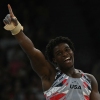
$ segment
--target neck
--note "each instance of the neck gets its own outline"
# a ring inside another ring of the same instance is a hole
[[[77,73],[74,67],[72,67],[65,69],[61,69],[62,72],[69,76],[72,76]]]
[[[65,69],[61,69],[61,71],[70,77],[77,78],[83,77],[82,76],[82,74],[78,71],[80,70],[78,70],[73,67],[72,67]]]

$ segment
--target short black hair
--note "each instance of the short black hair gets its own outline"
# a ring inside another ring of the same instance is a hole
[[[67,43],[72,50],[73,52],[74,50],[74,46],[72,41],[67,37],[64,37],[61,36],[57,37],[55,39],[51,39],[47,45],[46,48],[45,55],[47,60],[51,63],[53,63],[52,57],[53,58],[54,57],[53,53],[53,49],[56,48],[54,47],[61,43]]]

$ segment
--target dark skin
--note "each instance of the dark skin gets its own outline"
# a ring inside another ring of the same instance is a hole
[[[49,89],[53,83],[55,78],[56,72],[56,70],[53,65],[50,64],[45,58],[41,51],[35,48],[34,44],[32,42],[23,32],[24,31],[20,31],[17,35],[14,35],[17,40],[24,51],[27,55],[29,59],[33,69],[39,76],[41,79],[44,92],[45,91]],[[74,78],[79,78],[81,77],[81,73],[76,69],[74,67],[74,54],[73,52],[67,43],[61,43],[55,47],[53,51],[54,56],[53,60],[58,66],[61,71],[67,75]],[[91,79],[92,91],[90,96],[90,100],[100,100],[100,95],[98,89],[98,85],[96,80],[94,76],[90,74],[86,74],[88,73],[85,74]],[[8,3],[9,17],[7,14],[6,19],[3,20],[5,25],[10,23],[13,22],[13,23],[16,27],[17,23],[17,19],[13,18],[15,17],[11,7]]]

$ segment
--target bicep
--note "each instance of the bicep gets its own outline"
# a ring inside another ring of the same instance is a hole
[[[45,75],[49,76],[50,74],[51,69],[52,71],[52,66],[45,58],[45,57],[41,51],[35,48],[34,47],[34,51],[35,53],[33,55],[29,56],[30,62],[33,69],[37,74],[41,77]]]
[[[100,94],[97,90],[97,92],[93,90],[92,91],[90,95],[90,100],[100,100]]]

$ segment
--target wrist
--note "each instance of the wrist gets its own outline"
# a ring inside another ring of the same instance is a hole
[[[12,35],[16,35],[17,34],[22,30],[23,30],[23,26],[18,22],[18,25],[12,30],[11,31]]]

